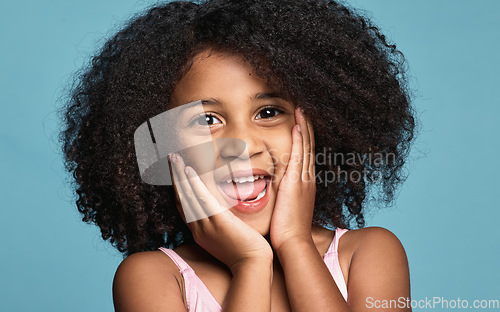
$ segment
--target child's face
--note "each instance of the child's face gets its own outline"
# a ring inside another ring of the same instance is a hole
[[[196,56],[192,66],[175,87],[170,104],[172,108],[202,99],[205,114],[200,117],[207,121],[208,125],[200,125],[206,132],[211,133],[211,140],[222,138],[235,138],[245,142],[248,153],[243,156],[227,146],[218,146],[218,157],[231,162],[231,168],[238,175],[237,169],[252,169],[253,173],[241,173],[242,176],[266,175],[264,179],[260,178],[254,182],[239,183],[237,188],[249,186],[253,191],[249,200],[238,203],[234,198],[233,182],[227,183],[225,177],[229,171],[226,165],[225,171],[216,170],[210,174],[199,175],[210,192],[222,203],[231,203],[231,210],[234,214],[263,235],[268,233],[279,184],[285,171],[290,155],[292,142],[291,131],[295,123],[294,104],[284,100],[260,78],[255,73],[251,67],[247,65],[237,56],[227,54],[202,52]],[[189,155],[185,162],[196,170],[198,162],[203,161],[203,155]],[[196,135],[192,140],[197,140]]]

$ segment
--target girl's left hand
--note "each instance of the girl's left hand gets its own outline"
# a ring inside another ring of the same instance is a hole
[[[315,160],[314,137],[313,128],[311,122],[307,120],[300,109],[296,108],[295,113],[296,124],[292,129],[292,144],[291,155],[284,175],[279,185],[275,206],[271,221],[270,232],[270,239],[274,250],[278,252],[282,245],[289,240],[312,240],[311,231],[312,220],[316,193],[315,172]]]

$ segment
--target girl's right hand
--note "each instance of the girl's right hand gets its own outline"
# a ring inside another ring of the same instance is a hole
[[[179,201],[182,206],[179,210],[184,221],[186,221],[183,209],[192,211],[194,215],[199,216],[210,215],[210,211],[223,211],[192,222],[187,223],[197,244],[228,266],[231,271],[247,263],[267,261],[272,263],[273,257],[273,251],[266,239],[258,232],[233,214],[230,210],[224,209],[215,197],[211,194],[192,167],[186,166],[181,156],[173,153],[169,158],[173,184]]]

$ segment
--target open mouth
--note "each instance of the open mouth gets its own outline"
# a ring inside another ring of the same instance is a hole
[[[218,183],[219,187],[224,194],[231,199],[242,202],[253,202],[257,201],[265,196],[268,188],[269,182],[269,177],[265,175],[250,175],[248,176],[238,177],[234,177]]]

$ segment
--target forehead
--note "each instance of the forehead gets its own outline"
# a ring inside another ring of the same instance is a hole
[[[221,52],[210,50],[206,50],[194,56],[190,67],[184,76],[191,76],[195,75],[206,74],[212,71],[222,70],[226,70],[230,68],[239,69],[243,69],[249,72],[249,73],[253,73],[253,69],[247,64],[242,56],[237,54],[226,52]]]
[[[239,55],[229,53],[209,51],[203,51],[195,56],[190,67],[175,86],[172,96],[172,106],[174,107],[206,97],[230,96],[239,93],[258,93],[272,91],[265,80],[257,76],[253,68]]]

